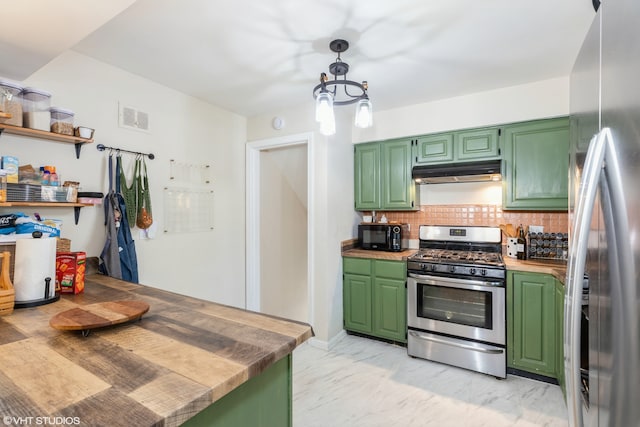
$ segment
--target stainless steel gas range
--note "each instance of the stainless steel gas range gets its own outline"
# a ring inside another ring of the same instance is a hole
[[[496,227],[462,227],[421,225],[420,230],[420,250],[408,259],[407,267],[408,271],[407,293],[408,299],[408,355],[453,365],[506,379],[506,341],[505,280],[506,272],[501,253],[501,230]]]

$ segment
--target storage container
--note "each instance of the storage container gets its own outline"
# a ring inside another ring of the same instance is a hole
[[[50,128],[51,132],[68,135],[74,135],[74,117],[75,113],[72,111],[67,109],[56,107],[51,107],[50,110],[51,115]]]
[[[28,128],[46,131],[50,131],[51,121],[50,105],[51,93],[31,87],[28,87],[23,90],[23,126]]]
[[[9,118],[0,116],[0,123],[17,126],[23,126],[23,95],[22,97],[23,86],[17,83],[2,79],[0,79],[0,112],[1,112],[11,115]]]

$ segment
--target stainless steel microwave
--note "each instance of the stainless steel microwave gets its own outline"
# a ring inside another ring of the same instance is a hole
[[[394,252],[403,250],[402,242],[403,236],[403,230],[407,228],[404,224],[374,223],[363,223],[358,225],[358,241],[360,248],[371,250],[392,251]]]

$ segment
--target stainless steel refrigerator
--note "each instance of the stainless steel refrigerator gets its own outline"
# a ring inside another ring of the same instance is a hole
[[[570,426],[640,427],[640,114],[640,2],[636,0],[605,0],[600,6],[574,66],[570,81],[571,137],[570,164],[570,248],[565,295],[565,376]],[[581,311],[583,277],[588,277],[588,305]],[[581,327],[586,328],[588,323],[588,334],[581,334]]]

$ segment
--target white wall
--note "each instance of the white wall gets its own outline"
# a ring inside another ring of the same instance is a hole
[[[533,83],[385,111],[374,111],[374,128],[362,130],[352,127],[351,109],[336,109],[338,133],[332,137],[326,138],[316,133],[315,151],[309,153],[315,163],[315,171],[317,210],[314,215],[315,221],[314,268],[315,285],[313,325],[317,340],[329,346],[342,329],[342,270],[340,254],[340,242],[355,237],[355,226],[360,218],[353,208],[353,143],[364,142],[444,131],[566,115],[569,113],[568,97],[569,83],[568,78],[558,78]],[[297,108],[249,118],[247,130],[248,141],[317,130],[313,117],[313,103],[309,102]],[[472,190],[462,191],[457,195],[447,194],[445,187],[441,187],[445,194],[438,191],[433,194],[427,192],[426,200],[437,200],[441,203],[464,203]],[[271,127],[271,121],[276,115],[285,119],[286,127],[278,132]],[[490,187],[486,198],[492,199]]]
[[[61,55],[31,76],[23,83],[53,92],[52,104],[75,110],[75,124],[96,128],[95,143],[84,145],[79,161],[75,159],[74,146],[3,134],[0,141],[0,154],[18,155],[21,164],[31,163],[35,167],[45,164],[55,165],[62,180],[80,181],[83,191],[107,191],[106,162],[107,153],[96,151],[97,143],[137,151],[155,153],[156,159],[147,162],[151,188],[153,215],[158,229],[154,240],[141,240],[134,228],[141,283],[235,306],[245,306],[244,227],[244,157],[247,119],[77,53],[70,51]],[[201,233],[164,234],[162,226],[164,220],[163,189],[173,184],[169,179],[169,159],[196,164],[210,163],[215,201],[213,231]],[[72,251],[86,251],[88,256],[99,256],[105,240],[103,207],[82,208],[79,224],[73,225],[73,213],[71,209],[54,208],[36,209],[41,215],[64,220],[62,236],[72,239]],[[124,129],[118,126],[118,102],[136,107],[150,114],[151,134]],[[125,165],[134,157],[124,156]],[[24,209],[25,213],[32,214],[34,210]],[[12,210],[4,207],[3,212]]]

